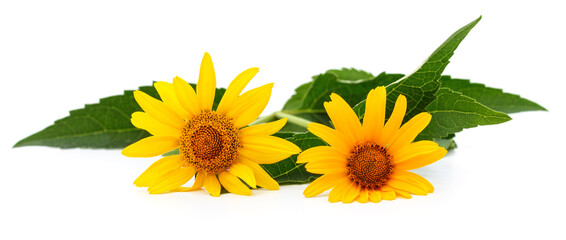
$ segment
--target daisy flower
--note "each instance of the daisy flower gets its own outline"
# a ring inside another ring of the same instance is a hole
[[[242,195],[251,195],[250,187],[260,186],[267,189],[276,190],[280,185],[258,164],[271,164],[286,158],[301,151],[295,144],[271,135],[280,130],[286,123],[286,119],[252,126],[247,126],[259,117],[269,100],[273,85],[272,83],[241,93],[250,80],[257,74],[259,68],[251,68],[241,73],[230,83],[216,109],[213,109],[216,87],[216,79],[213,64],[209,54],[205,53],[201,65],[196,91],[183,79],[175,76],[173,83],[157,82],[154,85],[162,101],[153,98],[142,91],[134,91],[134,98],[144,111],[132,113],[131,121],[134,126],[148,131],[152,136],[140,140],[123,149],[122,154],[129,157],[155,157],[179,148],[179,154],[164,157],[155,162],[135,180],[134,184],[139,187],[148,187],[148,193],[155,194],[173,191],[197,190],[203,187],[213,196],[220,196],[221,186],[229,192]],[[194,184],[188,188],[180,187],[195,177]]]
[[[433,192],[433,185],[422,177],[409,171],[428,165],[444,157],[447,151],[432,141],[423,141],[413,142],[416,137],[429,123],[432,116],[426,112],[420,113],[401,126],[407,107],[406,99],[403,95],[399,95],[392,113],[389,119],[385,125],[386,93],[385,87],[379,87],[370,91],[367,97],[365,108],[365,114],[362,125],[354,112],[346,102],[338,94],[331,94],[331,102],[325,102],[324,107],[336,129],[317,123],[308,124],[308,130],[326,142],[330,146],[319,146],[311,148],[301,153],[298,157],[297,163],[306,163],[306,170],[310,172],[323,175],[311,183],[304,191],[305,197],[312,197],[331,189],[328,198],[330,202],[340,202],[349,203],[355,201],[363,203],[370,201],[392,200],[399,196],[411,199],[411,194],[422,195]]]

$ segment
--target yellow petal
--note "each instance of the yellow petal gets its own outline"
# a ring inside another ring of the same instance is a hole
[[[396,194],[397,195],[407,199],[411,199],[412,197],[412,195],[408,192],[397,189],[394,189],[394,190]]]
[[[347,192],[354,183],[348,180],[349,181],[345,181],[337,183],[335,187],[330,191],[329,196],[329,201],[333,203],[336,202],[342,201]]]
[[[129,157],[154,157],[165,153],[173,150],[179,147],[179,142],[178,138],[166,136],[150,136],[132,144],[122,150],[122,155]]]
[[[226,114],[233,105],[242,91],[252,78],[256,75],[259,70],[258,68],[250,68],[239,74],[230,84],[226,90],[219,104],[216,111],[221,114]]]
[[[395,165],[395,169],[402,170],[410,170],[420,168],[435,162],[439,160],[445,156],[447,152],[444,148],[439,147],[438,149],[432,152],[425,154],[419,155],[399,163]]]
[[[392,179],[395,179],[401,181],[407,182],[417,186],[422,189],[426,190],[427,193],[431,193],[434,191],[434,187],[429,181],[417,174],[411,172],[405,171],[397,171],[392,175]]]
[[[315,146],[317,147],[312,147],[304,151],[298,155],[296,163],[303,163],[315,161],[322,161],[327,160],[336,161],[340,161],[347,162],[347,156],[337,151],[333,148],[329,146]]]
[[[328,115],[332,121],[334,125],[336,130],[340,132],[350,140],[350,142],[354,142],[361,141],[363,136],[362,133],[362,128],[359,120],[357,116],[349,105],[337,94],[333,93],[330,97],[332,101],[330,102],[325,102],[324,105]]]
[[[184,80],[179,77],[175,77],[173,80],[173,85],[175,93],[180,104],[191,116],[195,116],[201,113],[201,110],[197,98],[197,96],[192,86]]]
[[[342,173],[346,174],[348,171],[347,167],[347,163],[346,161],[328,160],[326,161],[320,161],[308,162],[305,166],[306,170],[309,172],[317,174],[325,174]]]
[[[417,115],[410,120],[401,127],[398,132],[393,138],[390,142],[388,149],[391,154],[395,154],[398,150],[403,148],[410,144],[424,128],[428,125],[431,120],[432,115],[426,112],[422,112]]]
[[[254,175],[256,182],[257,185],[264,188],[271,190],[275,190],[279,189],[279,185],[262,167],[258,164],[252,161],[245,159],[239,158],[237,162],[245,165],[251,169]]]
[[[179,192],[184,192],[197,190],[201,189],[204,185],[204,181],[206,176],[206,173],[204,172],[198,172],[196,175],[195,181],[191,187],[178,187],[180,188],[173,190]]]
[[[315,180],[309,185],[307,187],[304,191],[303,194],[307,197],[311,197],[316,196],[329,189],[333,188],[337,183],[349,181],[347,175],[343,174],[327,174],[320,177]]]
[[[343,199],[343,203],[350,203],[354,201],[359,195],[361,190],[359,186],[357,184],[353,183],[352,182],[349,186],[349,187],[345,193]]]
[[[189,181],[194,175],[196,171],[193,166],[184,166],[184,167],[172,170],[162,175],[153,181],[149,187],[148,190],[150,194],[157,194],[167,192],[178,188],[182,185]]]
[[[385,87],[377,87],[369,92],[366,100],[365,111],[363,122],[363,132],[365,141],[376,141],[377,136],[381,136],[381,133],[383,129],[385,119],[386,99],[386,91]]]
[[[386,146],[397,131],[401,125],[406,112],[407,104],[406,99],[404,95],[399,95],[396,101],[394,109],[390,117],[385,125],[383,129],[382,135],[377,143],[382,146]]]
[[[382,197],[381,192],[379,191],[375,191],[371,190],[373,191],[369,191],[369,200],[374,203],[377,203],[381,201]]]
[[[195,181],[191,187],[191,189],[197,190],[195,189],[200,189],[204,186],[204,182],[207,174],[203,171],[199,172],[198,172],[196,176]]]
[[[239,157],[244,158],[257,163],[262,164],[272,164],[287,158],[293,154],[286,152],[276,151],[272,151],[266,150],[262,148],[252,148],[254,149],[246,148],[239,148],[238,153]]]
[[[236,128],[240,128],[249,124],[256,120],[263,111],[267,104],[270,98],[273,86],[273,83],[270,83],[248,91],[240,96],[236,101],[233,106],[233,108],[228,111],[227,116],[234,119],[234,125]]]
[[[204,186],[207,192],[209,192],[212,196],[216,197],[220,196],[221,191],[221,187],[215,174],[207,174],[204,178]]]
[[[369,191],[366,189],[362,189],[360,192],[359,196],[355,199],[360,203],[367,203],[369,200]]]
[[[285,125],[287,121],[287,118],[283,118],[276,121],[262,124],[254,125],[243,128],[239,130],[239,136],[241,137],[259,135],[271,135],[277,132],[282,129]]]
[[[187,112],[180,104],[175,93],[175,91],[172,84],[162,81],[160,81],[153,84],[159,94],[160,97],[163,102],[169,107],[177,113],[184,119],[187,120],[189,119],[193,116]]]
[[[241,137],[240,140],[244,148],[252,149],[264,152],[281,152],[291,154],[297,154],[302,150],[294,144],[284,139],[273,136],[267,136],[257,135],[255,136],[249,136]]]
[[[157,120],[164,124],[165,124],[177,129],[181,129],[184,125],[184,121],[177,113],[162,102],[156,99],[141,91],[135,90],[133,94],[140,107],[147,113]]]
[[[337,150],[343,154],[348,155],[353,147],[353,143],[347,140],[345,136],[341,133],[333,129],[321,124],[317,123],[311,123],[307,126],[309,131],[323,140]]]
[[[394,200],[396,197],[396,195],[394,191],[381,191],[381,199],[384,200]]]
[[[134,181],[134,185],[141,187],[147,187],[156,179],[160,176],[172,170],[177,169],[182,167],[184,163],[180,155],[173,155],[171,156],[164,157],[155,162],[148,168]]]
[[[256,188],[256,179],[255,179],[253,171],[245,165],[240,163],[235,163],[230,166],[229,171],[229,172],[243,180],[246,183],[252,188]]]
[[[181,135],[180,130],[166,125],[155,119],[148,114],[144,112],[133,112],[131,121],[134,126],[138,128],[143,129],[147,131],[151,134],[155,136],[165,136],[178,137]]]
[[[405,147],[401,149],[396,153],[389,153],[395,156],[393,160],[395,164],[405,161],[419,155],[431,153],[439,148],[438,144],[436,142],[425,140],[422,141],[414,142]]]
[[[223,171],[218,175],[221,184],[227,191],[232,193],[241,195],[245,195],[249,196],[252,193],[250,189],[244,184],[235,176],[234,175],[227,171]]]
[[[387,183],[387,185],[393,188],[401,190],[415,194],[420,195],[426,195],[426,190],[416,185],[410,183],[395,179],[390,179]]]
[[[212,107],[214,100],[216,88],[216,81],[215,72],[212,60],[209,54],[205,53],[202,60],[200,68],[199,79],[197,85],[197,98],[200,108],[204,111],[208,111],[212,110]]]

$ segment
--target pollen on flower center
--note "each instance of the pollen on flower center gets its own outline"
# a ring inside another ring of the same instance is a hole
[[[186,162],[194,167],[198,171],[204,171],[216,174],[229,168],[235,160],[237,156],[237,149],[241,146],[238,135],[238,131],[233,124],[233,120],[226,117],[213,111],[208,111],[200,114],[187,121],[181,133],[179,150],[181,155]]]
[[[385,148],[374,143],[366,143],[357,144],[347,160],[348,175],[352,181],[356,182],[361,188],[378,190],[389,180],[392,173],[393,166],[392,164],[391,157]]]

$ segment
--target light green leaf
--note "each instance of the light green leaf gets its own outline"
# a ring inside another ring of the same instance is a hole
[[[472,128],[481,125],[489,125],[503,123],[512,119],[507,114],[493,110],[471,98],[448,88],[440,88],[437,94],[437,98],[425,109],[432,115],[432,119],[429,125],[419,135],[418,139],[429,139],[446,138],[451,134],[459,132],[466,128]]]
[[[52,125],[16,143],[14,147],[31,146],[46,146],[64,148],[101,148],[105,149],[114,148],[123,148],[145,137],[151,135],[144,130],[138,129],[131,124],[130,119],[133,112],[142,110],[138,105],[133,96],[133,91],[125,91],[123,95],[113,96],[101,99],[99,103],[95,104],[88,104],[82,109],[74,110],[70,112],[70,116],[58,120]],[[153,86],[145,86],[138,89],[157,99],[160,99],[157,92]],[[225,89],[217,89],[214,104],[214,109],[224,93]]]
[[[472,83],[468,80],[462,79],[454,79],[448,76],[444,76],[440,79],[441,87],[445,87],[461,93],[476,100],[486,106],[497,111],[508,113],[514,113],[526,111],[535,111],[539,110],[546,111],[546,109],[538,104],[514,94],[504,92],[500,89],[488,87],[483,84],[476,83]]]
[[[439,146],[444,148],[447,150],[451,150],[456,148],[457,146],[457,145],[453,138],[455,137],[455,134],[451,134],[444,138],[437,138],[432,140],[437,143]]]

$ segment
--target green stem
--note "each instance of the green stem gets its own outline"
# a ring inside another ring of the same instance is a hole
[[[323,109],[306,109],[302,110],[284,110],[280,111],[289,114],[293,114],[310,113],[325,113],[327,112]]]
[[[260,117],[250,124],[251,125],[255,125],[265,123],[271,122],[277,120],[278,120],[275,115],[275,112],[266,116]]]
[[[300,117],[280,111],[278,111],[270,114],[266,116],[258,118],[258,119],[251,124],[249,125],[254,125],[273,121],[284,118],[287,118],[288,122],[302,127],[306,129],[307,128],[309,123],[313,122]]]
[[[285,118],[287,118],[289,122],[302,127],[307,128],[308,128],[308,124],[312,123],[312,121],[307,120],[303,118],[299,117],[279,111],[274,113],[276,117],[280,119]]]

